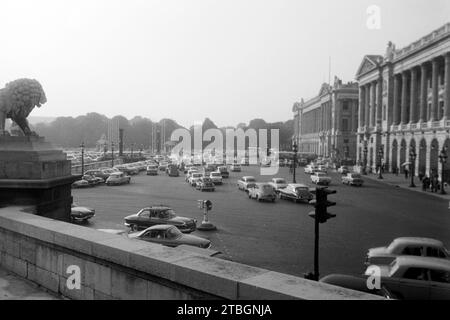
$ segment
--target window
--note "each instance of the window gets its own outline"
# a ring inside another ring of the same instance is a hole
[[[139,217],[144,218],[149,218],[150,216],[150,212],[147,210],[142,211],[139,215]]]
[[[417,256],[421,256],[422,254],[422,248],[420,247],[405,247],[402,253],[404,255]]]
[[[446,258],[446,256],[445,254],[441,249],[437,248],[428,247],[426,251],[426,256],[431,257]]]
[[[348,111],[349,109],[349,102],[347,101],[343,101],[343,111]]]
[[[430,280],[435,282],[446,283],[450,283],[450,272],[448,272],[440,270],[430,270]]]
[[[348,119],[344,118],[343,120],[342,118],[342,131],[348,131]]]
[[[421,281],[427,280],[427,274],[425,269],[419,268],[410,268],[404,273],[403,278],[407,279],[416,280],[423,280]]]

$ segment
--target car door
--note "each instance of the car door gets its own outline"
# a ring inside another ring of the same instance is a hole
[[[450,271],[441,270],[437,270],[429,269],[430,283],[430,300],[450,300]]]
[[[151,225],[149,225],[150,217],[150,211],[147,209],[145,209],[138,215],[137,220],[137,224],[141,227],[147,227]]]
[[[398,284],[397,289],[403,298],[407,300],[428,300],[430,296],[430,291],[429,274],[427,269],[421,268],[411,267],[406,269],[402,276],[398,280]]]
[[[148,221],[148,225],[147,226],[149,227],[160,224],[162,223],[159,223],[158,210],[151,209],[150,212],[150,217]]]

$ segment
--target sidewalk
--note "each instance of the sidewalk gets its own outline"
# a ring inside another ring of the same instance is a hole
[[[418,177],[415,177],[414,182],[417,188],[411,188],[410,186],[411,178],[405,179],[404,175],[399,174],[398,176],[390,173],[385,173],[387,174],[382,174],[383,179],[378,179],[378,174],[369,174],[363,177],[389,185],[409,190],[415,192],[429,195],[450,201],[450,187],[447,187],[447,190],[444,190],[448,193],[445,195],[441,195],[440,190],[436,193],[432,193],[429,188],[426,192],[422,190],[422,184]]]
[[[32,283],[21,278],[5,270],[0,267],[0,300],[59,300],[59,298],[48,293],[42,289]]]

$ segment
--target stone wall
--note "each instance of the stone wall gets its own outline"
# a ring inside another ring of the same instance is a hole
[[[377,299],[378,297],[314,282],[288,275],[210,257],[200,253],[177,248],[169,248],[137,240],[132,240],[120,235],[111,234],[84,227],[25,213],[18,207],[0,208],[0,266],[40,285],[50,291],[71,299],[237,299],[245,300],[276,299]],[[80,289],[69,289],[67,283],[72,274],[71,265],[80,269]]]

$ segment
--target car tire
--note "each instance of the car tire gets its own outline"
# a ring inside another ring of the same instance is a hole
[[[130,227],[131,231],[137,232],[138,230],[138,226],[134,224],[133,223]]]

